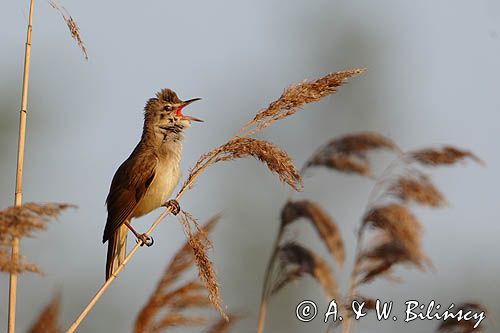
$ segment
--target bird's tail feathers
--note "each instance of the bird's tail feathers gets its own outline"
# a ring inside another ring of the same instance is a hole
[[[123,224],[112,234],[108,241],[108,246],[106,268],[106,280],[114,274],[117,269],[123,262],[126,256],[126,248],[127,242],[128,230],[127,226]]]

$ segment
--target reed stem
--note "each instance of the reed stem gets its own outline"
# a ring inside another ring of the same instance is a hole
[[[270,291],[271,275],[274,264],[276,259],[278,255],[279,246],[283,233],[283,228],[281,227],[276,237],[273,245],[272,254],[269,260],[265,273],[263,288],[262,292],[261,301],[259,308],[259,312],[257,333],[264,333],[265,322],[267,313],[267,308],[268,298]]]
[[[14,202],[15,206],[20,206],[22,203],[22,185],[24,160],[26,128],[28,88],[30,70],[31,50],[32,28],[34,5],[34,0],[30,0],[29,19],[25,47],[24,67],[21,104],[19,126],[18,148],[17,159],[16,183],[15,192],[15,198]],[[8,325],[8,333],[15,333],[16,313],[17,289],[17,279],[18,277],[16,272],[10,272],[9,291],[9,302]],[[19,238],[15,237],[12,241],[11,259],[13,264],[16,265],[19,259]]]

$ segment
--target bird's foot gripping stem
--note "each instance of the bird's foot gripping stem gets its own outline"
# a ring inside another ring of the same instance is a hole
[[[180,206],[177,200],[173,199],[168,201],[163,205],[166,207],[171,209],[171,213],[174,215],[178,215],[180,211]]]
[[[151,247],[154,243],[154,239],[150,236],[148,236],[145,234],[141,234],[137,236],[137,242],[141,242],[142,243],[141,246],[146,245],[147,247]]]
[[[130,221],[125,221],[124,223],[129,229],[129,230],[133,232],[137,239],[137,243],[141,242],[141,246],[145,245],[149,247],[150,247],[154,244],[154,240],[151,236],[147,236],[144,232],[144,234],[140,234],[133,228],[129,222]]]

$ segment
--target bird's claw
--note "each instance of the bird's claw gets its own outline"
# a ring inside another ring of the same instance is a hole
[[[165,205],[166,207],[171,209],[171,213],[174,215],[178,215],[180,211],[180,206],[177,200],[173,199],[168,201],[167,201]]]
[[[146,234],[142,234],[138,237],[137,242],[137,243],[141,242],[141,246],[146,245],[147,247],[151,247],[154,243],[154,241],[153,237],[149,236],[146,235]]]

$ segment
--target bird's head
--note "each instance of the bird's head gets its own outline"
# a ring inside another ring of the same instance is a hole
[[[194,101],[200,100],[200,98],[191,99],[184,101],[180,100],[175,92],[169,89],[164,89],[156,94],[156,97],[149,99],[145,107],[145,125],[154,127],[155,132],[172,132],[177,133],[190,126],[192,121],[201,122],[203,120],[183,114],[183,109]]]

